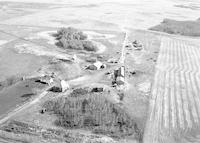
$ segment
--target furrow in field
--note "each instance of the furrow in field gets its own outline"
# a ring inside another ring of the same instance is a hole
[[[163,120],[164,126],[165,128],[169,128],[169,97],[168,96],[170,95],[169,88],[169,84],[168,86],[169,81],[169,77],[170,77],[169,73],[166,73],[166,78],[165,76],[166,80],[164,81],[166,81],[165,85],[164,94],[164,110],[163,117],[164,115],[163,119],[164,121]]]
[[[176,102],[175,95],[175,91],[174,84],[175,86],[174,81],[174,74],[172,71],[170,74],[170,80],[171,78],[170,85],[171,83],[170,92],[170,103],[171,113],[170,111],[171,115],[171,121],[170,119],[171,123],[171,128],[173,129],[177,127],[176,122],[177,121],[176,116],[176,107],[175,100]]]
[[[200,104],[200,99],[198,94],[200,91],[199,89],[200,81],[198,81],[198,78],[197,80],[199,73],[198,69],[195,75],[195,76],[190,77],[192,78],[193,85],[194,85],[193,87],[194,95],[196,106],[196,107],[198,114],[198,118],[200,121],[200,106],[199,102]],[[198,50],[195,46],[193,52],[193,53],[195,60],[195,67],[198,67],[198,64],[199,60],[198,55],[200,55],[199,52],[199,48]]]
[[[182,65],[180,61],[182,60],[181,57],[182,59],[182,54],[180,50],[177,42],[174,42],[174,47],[176,51],[177,65],[179,67],[176,73],[175,74],[175,80],[174,78],[175,82],[176,88],[175,92],[177,105],[177,112],[178,116],[177,120],[179,124],[179,126],[182,130],[183,129],[185,128],[184,121],[183,108],[181,95],[180,90],[181,86],[180,85],[180,78],[179,73],[182,69]]]
[[[169,110],[169,97],[170,93],[169,90],[170,86],[169,84],[170,76],[169,72],[166,72],[165,81],[164,96],[163,94],[164,98],[164,104],[163,102],[164,106],[163,121],[164,119],[163,123],[165,128],[169,128],[169,113],[170,115]],[[165,63],[169,63],[170,58],[169,55],[170,54],[165,54],[166,59]],[[170,51],[168,50],[167,49],[167,48],[164,48],[164,52],[167,53]],[[168,47],[169,45],[169,41],[167,41],[166,46]]]
[[[187,63],[189,59],[188,59],[187,55],[187,51],[185,47],[184,47],[182,43],[180,43],[180,47],[182,50],[183,55],[184,59],[182,59],[183,64],[184,68],[184,70],[180,72],[181,76],[181,83],[182,87],[181,91],[183,98],[183,103],[185,110],[184,109],[185,113],[185,117],[187,124],[187,128],[191,128],[192,126],[191,116],[189,106],[189,100],[187,94],[187,88],[188,88],[186,84],[186,78],[185,74],[187,73],[188,67]]]

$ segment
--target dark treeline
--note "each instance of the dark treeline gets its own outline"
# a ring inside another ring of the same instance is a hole
[[[58,117],[58,119],[56,122],[57,125],[67,128],[71,128],[76,129],[83,128],[92,130],[94,133],[105,134],[115,137],[122,137],[131,135],[136,133],[135,132],[134,128],[135,124],[133,120],[132,120],[126,112],[117,105],[112,103],[106,99],[104,95],[96,93],[90,93],[81,89],[80,88],[81,93],[77,90],[71,93],[71,95],[67,97],[63,97],[53,101],[47,101],[44,105],[44,109],[45,107],[47,111],[55,113]]]

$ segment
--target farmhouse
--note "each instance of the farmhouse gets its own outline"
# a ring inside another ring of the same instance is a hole
[[[105,67],[107,66],[99,61],[98,61],[94,63],[93,64],[88,66],[87,69],[94,70],[99,70],[105,68],[107,68]]]

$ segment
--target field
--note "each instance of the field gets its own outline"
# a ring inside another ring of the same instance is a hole
[[[147,126],[146,142],[158,143],[161,142],[176,142],[177,139],[180,142],[189,142],[189,140],[193,140],[200,141],[197,135],[199,132],[199,118],[200,120],[199,111],[199,98],[198,94],[199,86],[198,88],[199,76],[198,78],[199,69],[197,65],[199,50],[195,44],[191,43],[190,39],[184,41],[180,39],[176,39],[167,37],[162,38],[160,53],[158,59],[157,68],[153,86],[150,104],[150,115],[149,122]],[[190,137],[191,133],[195,136]]]
[[[107,1],[87,0],[83,2],[79,0],[60,1],[52,0],[37,0],[33,1],[23,0],[0,1],[0,142],[11,143],[24,143],[28,142],[49,143],[175,143],[199,143],[199,131],[200,113],[199,98],[199,44],[199,2],[192,0],[188,2],[183,0],[153,0],[129,1],[111,0]],[[62,27],[67,29],[55,36]]]

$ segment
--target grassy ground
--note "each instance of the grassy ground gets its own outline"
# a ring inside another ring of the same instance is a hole
[[[11,85],[9,85],[5,86],[1,91],[0,89],[0,115],[4,114],[13,109],[20,104],[21,104],[31,98],[31,97],[36,95],[39,90],[43,89],[46,85],[43,85],[39,83],[34,82],[34,80],[18,81],[14,80],[15,81],[11,80],[13,81],[8,81]],[[13,82],[14,83],[11,83],[9,82]],[[16,81],[16,84],[15,82]]]
[[[199,19],[195,21],[179,21],[168,19],[164,19],[162,23],[154,27],[150,28],[150,30],[157,31],[165,32],[171,34],[175,34],[179,35],[190,36],[199,37],[200,35],[200,21]]]

